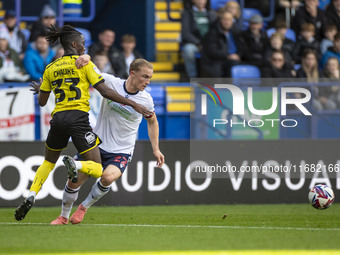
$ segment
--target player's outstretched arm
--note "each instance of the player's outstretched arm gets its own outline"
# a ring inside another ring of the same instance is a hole
[[[115,91],[107,86],[105,83],[106,82],[103,82],[101,83],[95,87],[98,90],[102,96],[113,101],[123,104],[128,105],[134,108],[134,110],[144,115],[149,115],[154,114],[145,107],[135,102],[120,95]]]
[[[165,160],[164,156],[161,152],[159,148],[159,127],[157,118],[155,114],[152,115],[154,116],[147,118],[146,117],[148,128],[148,133],[151,144],[152,145],[153,153],[157,161],[157,167],[162,167],[162,164],[163,166]]]

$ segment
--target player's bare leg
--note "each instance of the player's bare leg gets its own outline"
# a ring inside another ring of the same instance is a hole
[[[94,184],[91,190],[91,191],[87,197],[79,206],[75,213],[71,216],[70,221],[73,224],[79,224],[83,219],[88,208],[91,206],[102,197],[109,192],[112,183],[120,177],[122,173],[121,172],[119,168],[113,165],[109,165],[105,170],[100,180]]]

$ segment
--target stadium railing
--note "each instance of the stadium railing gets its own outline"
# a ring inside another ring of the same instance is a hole
[[[63,26],[64,22],[90,22],[94,19],[96,11],[95,4],[95,0],[89,0],[90,9],[89,7],[90,12],[89,16],[85,17],[64,17],[63,6],[62,0],[58,0],[58,10],[57,21],[59,26]],[[15,9],[17,24],[18,24],[22,21],[35,21],[39,19],[39,16],[23,16],[21,15],[22,11],[21,4],[22,0],[15,0]]]

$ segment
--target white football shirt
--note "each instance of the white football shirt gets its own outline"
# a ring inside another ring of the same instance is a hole
[[[118,153],[133,154],[136,139],[139,126],[142,120],[142,115],[134,110],[131,106],[123,105],[105,98],[103,98],[100,111],[94,131],[100,138],[103,142],[98,146],[102,149],[110,153]],[[154,112],[154,107],[153,100],[149,93],[145,91],[139,91],[136,93],[128,93],[125,86],[125,80],[113,76],[105,73],[103,73],[103,77],[107,85],[122,96],[146,107],[150,111]]]

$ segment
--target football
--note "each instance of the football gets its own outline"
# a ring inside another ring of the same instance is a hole
[[[331,206],[334,201],[334,197],[335,198],[333,190],[328,186],[319,184],[319,185],[314,186],[310,191],[308,196],[309,198],[309,200],[312,206],[317,209],[326,209]]]

